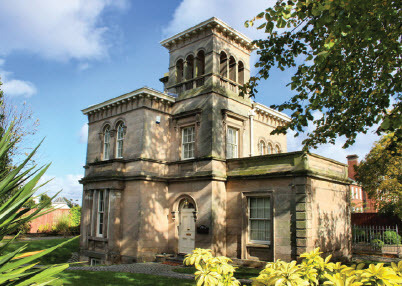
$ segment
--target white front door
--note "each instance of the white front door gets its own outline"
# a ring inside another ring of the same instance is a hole
[[[181,209],[180,214],[179,235],[178,252],[181,253],[190,253],[194,250],[195,246],[195,232],[194,209]]]

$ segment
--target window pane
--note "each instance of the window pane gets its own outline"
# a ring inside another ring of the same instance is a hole
[[[271,216],[270,211],[270,197],[248,197],[249,207],[249,240],[259,242],[259,241],[264,242],[270,241],[271,228],[271,224],[270,220]]]
[[[227,130],[226,147],[226,157],[230,159],[231,158],[237,158],[238,156],[238,141],[237,137],[238,131],[235,129],[230,127],[229,126]]]
[[[253,240],[258,240],[258,221],[251,221],[250,224],[250,239]]]
[[[265,198],[264,201],[264,218],[265,218],[269,219],[270,217],[270,202],[268,198]]]
[[[187,127],[182,129],[182,155],[183,159],[193,158],[194,157],[194,153],[195,133],[195,127],[191,126],[193,127]]]

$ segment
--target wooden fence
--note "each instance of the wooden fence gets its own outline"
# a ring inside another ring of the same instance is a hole
[[[44,226],[47,225],[51,226],[57,223],[58,219],[63,216],[68,216],[70,211],[69,209],[55,209],[55,210],[49,213],[39,217],[30,222],[31,227],[29,233],[40,233],[39,228]]]

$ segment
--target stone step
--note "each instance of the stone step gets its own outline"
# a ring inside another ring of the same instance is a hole
[[[174,262],[178,263],[183,264],[184,258],[185,258],[185,254],[177,254],[176,256],[170,257],[169,257],[165,260],[169,262]]]

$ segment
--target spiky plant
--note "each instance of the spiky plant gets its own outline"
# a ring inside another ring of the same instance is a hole
[[[46,285],[58,278],[54,276],[68,267],[68,264],[62,264],[46,266],[37,266],[39,258],[49,253],[58,247],[69,242],[68,241],[42,251],[23,253],[27,246],[27,244],[11,252],[6,254],[7,247],[14,241],[18,234],[12,239],[6,242],[3,236],[13,233],[22,225],[38,217],[51,211],[44,202],[37,205],[25,207],[23,206],[43,184],[39,184],[40,179],[49,167],[50,164],[37,168],[36,166],[30,167],[26,167],[39,147],[39,145],[27,157],[21,164],[11,171],[6,171],[0,175],[0,197],[7,198],[0,207],[0,285]],[[6,156],[17,140],[13,138],[12,134],[13,126],[10,126],[7,131],[0,133],[0,160]]]

